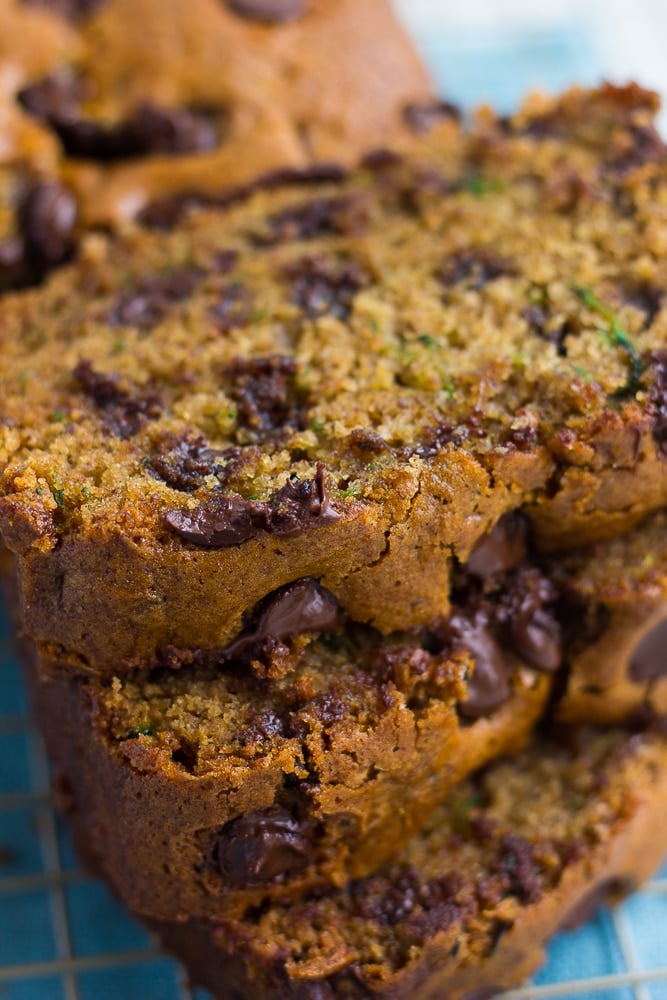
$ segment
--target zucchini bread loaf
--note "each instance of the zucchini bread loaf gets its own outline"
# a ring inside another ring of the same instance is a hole
[[[662,737],[611,730],[604,732],[562,730],[559,741],[539,739],[521,757],[497,763],[455,789],[447,805],[433,814],[426,827],[393,862],[374,875],[335,892],[248,913],[243,920],[154,925],[167,947],[184,958],[193,982],[205,984],[219,1000],[261,997],[267,1000],[325,1000],[379,997],[425,1000],[481,1000],[520,983],[542,960],[544,944],[557,930],[574,926],[588,917],[602,900],[629,892],[657,867],[667,848],[667,744]]]
[[[51,144],[61,155],[50,171],[72,188],[80,209],[80,228],[114,225],[138,212],[151,199],[185,191],[220,191],[278,168],[302,169],[328,160],[347,164],[370,145],[400,138],[411,130],[410,116],[416,114],[420,124],[432,95],[427,75],[387,0],[368,0],[361,6],[351,0],[135,0],[2,0],[0,58],[8,69],[1,97],[10,116],[31,131],[33,146]]]
[[[303,891],[367,874],[402,847],[456,783],[485,762],[521,750],[536,723],[554,709],[561,714],[605,721],[606,658],[598,668],[599,697],[581,699],[583,665],[594,662],[608,640],[624,653],[628,675],[617,680],[625,694],[623,720],[642,722],[657,714],[655,692],[667,682],[660,603],[647,607],[649,572],[641,563],[665,528],[662,514],[629,534],[622,550],[634,555],[635,565],[619,565],[619,542],[596,548],[599,565],[615,572],[614,581],[590,568],[587,588],[582,587],[591,552],[545,561],[549,576],[521,555],[521,518],[510,514],[474,549],[466,570],[457,570],[451,615],[421,630],[382,637],[377,631],[344,619],[332,595],[310,578],[295,582],[269,596],[251,627],[223,653],[169,650],[162,667],[110,679],[53,676],[32,656],[34,697],[62,794],[80,844],[95,843],[103,872],[133,910],[169,920],[230,915],[271,898],[293,898]],[[636,613],[631,618],[604,602],[618,593]],[[507,562],[513,545],[514,566],[499,569],[499,560]],[[637,663],[642,679],[631,677]]]
[[[77,264],[54,276],[45,288],[5,299],[0,325],[3,364],[0,409],[0,533],[19,561],[21,624],[45,663],[108,676],[161,663],[167,649],[216,651],[233,642],[262,598],[297,579],[312,577],[333,594],[349,617],[383,632],[423,626],[449,613],[452,573],[508,511],[523,509],[536,545],[549,551],[619,534],[667,501],[666,422],[667,320],[661,297],[667,282],[662,201],[667,188],[667,159],[651,124],[655,98],[636,87],[606,87],[524,111],[511,121],[484,117],[467,133],[452,115],[413,155],[375,154],[358,171],[318,173],[304,186],[266,185],[208,211],[191,210],[167,232],[130,231],[116,239],[90,238]]]

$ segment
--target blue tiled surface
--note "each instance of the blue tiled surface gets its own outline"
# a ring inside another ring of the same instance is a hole
[[[1,891],[19,876],[37,876],[46,868],[41,847],[53,821],[48,803],[26,803],[21,796],[35,787],[30,742],[19,721],[27,712],[26,697],[6,638],[7,630],[0,607],[0,722],[16,719],[15,731],[0,731],[0,796],[13,796],[0,813],[0,1000],[116,1000],[181,1000],[180,973],[171,960],[147,955],[148,938],[101,886],[77,875],[78,865],[62,823],[56,822],[59,867],[70,874],[59,899],[66,909],[72,959],[69,985],[47,965],[62,956],[54,928],[58,902],[48,888],[33,886],[20,891]],[[446,80],[448,96],[468,107],[484,100],[510,111],[526,88],[538,85],[553,91],[573,81],[591,83],[606,73],[590,33],[573,23],[571,29],[542,34],[451,36],[446,39],[426,30],[418,31],[419,41],[438,79]],[[562,983],[561,997],[574,997],[567,984],[579,980],[628,972],[610,913],[602,912],[588,926],[552,942],[545,966],[535,980],[536,988]],[[623,911],[639,971],[667,967],[667,893],[643,893],[624,904]],[[640,994],[625,986],[575,992],[584,1000],[667,1000],[667,979],[645,984]],[[6,968],[27,965],[8,978]],[[102,963],[91,969],[97,955]],[[660,875],[667,880],[667,864]]]

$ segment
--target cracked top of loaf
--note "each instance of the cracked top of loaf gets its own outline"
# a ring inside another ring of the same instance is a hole
[[[562,548],[617,534],[667,501],[667,315],[662,304],[667,282],[667,155],[652,123],[657,99],[639,88],[605,86],[596,91],[573,91],[552,102],[535,100],[510,121],[483,112],[467,130],[453,114],[408,155],[377,151],[352,173],[333,168],[279,176],[216,203],[164,202],[145,218],[161,231],[131,228],[117,238],[90,237],[78,261],[38,291],[6,298],[0,320],[0,532],[21,560],[25,625],[33,638],[81,666],[149,660],[162,645],[214,647],[237,634],[243,612],[275,588],[305,575],[321,579],[351,615],[385,630],[422,624],[447,611],[451,559],[466,560],[475,543],[509,509],[523,507],[539,547]],[[120,623],[113,640],[97,618],[111,611]]]

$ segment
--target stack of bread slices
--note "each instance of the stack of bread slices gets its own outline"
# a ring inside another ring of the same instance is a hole
[[[511,119],[484,110],[464,125],[455,107],[432,99],[425,75],[385,4],[335,0],[207,0],[129,4],[144,32],[127,35],[128,0],[20,4],[4,0],[1,15],[18,35],[27,22],[42,41],[24,55],[10,96],[16,155],[6,157],[0,329],[0,531],[4,576],[38,721],[53,761],[55,787],[85,861],[219,999],[363,997],[481,999],[516,984],[538,966],[546,939],[642,881],[667,852],[667,377],[667,151],[654,127],[656,96],[632,84],[531,100]],[[336,40],[335,66],[324,57]]]

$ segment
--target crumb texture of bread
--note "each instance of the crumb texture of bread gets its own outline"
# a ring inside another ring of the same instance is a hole
[[[238,635],[244,615],[270,592],[304,576],[319,579],[350,615],[383,631],[423,625],[448,612],[452,570],[508,511],[521,507],[530,520],[534,543],[544,550],[563,550],[621,534],[667,501],[666,425],[667,329],[661,291],[666,285],[662,196],[667,189],[667,159],[651,123],[656,104],[646,91],[606,86],[598,91],[574,93],[508,121],[482,117],[468,132],[450,117],[409,155],[378,153],[351,175],[258,189],[226,207],[191,210],[159,235],[134,228],[116,239],[90,238],[79,260],[38,291],[6,298],[1,316],[0,533],[19,559],[23,626],[43,657],[75,669],[109,672],[153,663],[167,646],[213,649]]]

